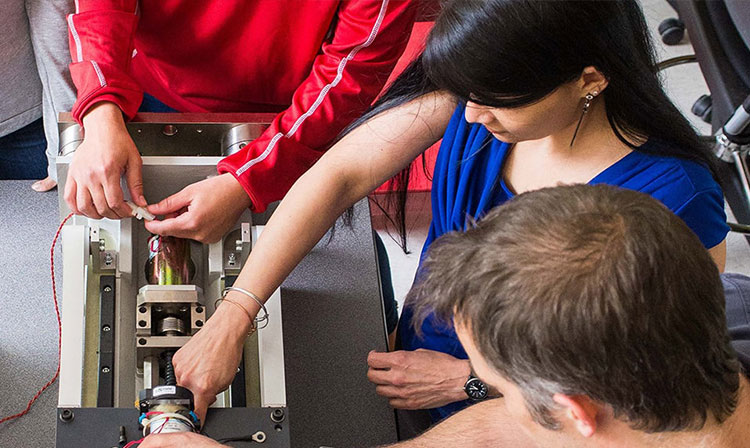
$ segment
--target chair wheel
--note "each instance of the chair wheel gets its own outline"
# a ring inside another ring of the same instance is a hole
[[[685,26],[682,21],[676,18],[669,18],[662,21],[658,27],[658,30],[664,43],[671,46],[679,44],[683,39],[685,35]]]
[[[695,115],[699,117],[705,122],[710,124],[712,116],[712,99],[710,95],[706,95],[704,94],[697,99],[694,103],[691,108],[691,112]]]

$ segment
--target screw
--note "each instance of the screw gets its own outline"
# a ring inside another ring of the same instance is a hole
[[[63,409],[60,414],[60,417],[61,421],[65,422],[69,422],[73,420],[74,418],[74,413],[69,409]]]
[[[108,332],[111,331],[111,327],[110,326],[105,324],[102,328],[103,333],[104,332]]]
[[[148,323],[144,320],[140,320],[138,323],[139,326],[141,327],[145,327],[147,324]]]
[[[201,313],[205,310],[200,306],[196,307],[195,311],[197,312],[195,313]]]
[[[112,291],[112,288],[109,286],[105,286],[103,290],[103,291],[108,293]]]
[[[146,307],[142,306],[139,308],[139,312],[142,313],[146,313],[147,309]]]
[[[107,374],[105,373],[109,373],[111,371],[109,367],[105,366],[103,368],[102,366],[101,372]]]
[[[105,260],[104,260],[106,265],[111,265],[113,261],[113,258],[111,254],[109,253],[105,253]]]
[[[239,149],[243,149],[247,144],[248,143],[243,142],[239,144]]]
[[[283,409],[276,409],[272,411],[271,416],[271,420],[277,423],[279,423],[284,420],[285,414]]]
[[[198,327],[202,327],[203,325],[203,321],[201,320],[197,320],[195,323],[196,326]]]
[[[100,252],[104,252],[105,250],[105,244],[104,240],[100,240],[99,243],[99,250]]]
[[[228,256],[228,264],[230,265],[234,265],[236,262],[236,256],[234,252],[230,252]]]
[[[163,129],[163,134],[167,136],[171,136],[175,135],[178,131],[177,127],[173,125],[165,125]]]
[[[155,309],[156,312],[161,312],[163,311],[163,307],[161,306],[156,306]]]
[[[180,306],[180,312],[184,312],[183,313],[188,311],[188,308],[186,306],[182,306],[181,308]]]
[[[139,344],[142,345],[146,345],[147,341],[145,338],[140,338],[138,341]]]

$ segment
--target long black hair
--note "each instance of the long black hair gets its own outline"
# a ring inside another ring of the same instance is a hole
[[[550,0],[450,0],[444,3],[422,53],[388,89],[366,114],[343,132],[348,132],[377,114],[435,90],[444,90],[453,94],[458,101],[471,101],[493,107],[510,108],[531,104],[545,97],[562,85],[579,78],[585,67],[594,66],[608,79],[608,86],[599,97],[605,102],[607,118],[616,136],[632,149],[696,161],[710,169],[716,178],[713,156],[687,120],[665,94],[659,78],[655,53],[642,10],[636,0],[607,1],[603,0],[576,1]],[[388,207],[395,212],[394,222],[401,234],[401,242],[405,249],[404,207],[410,171],[410,166],[390,182],[391,189],[399,193],[390,197]],[[647,139],[662,143],[639,147],[635,143]]]

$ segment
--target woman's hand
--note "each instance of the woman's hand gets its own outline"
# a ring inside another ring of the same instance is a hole
[[[392,407],[402,409],[429,409],[442,406],[450,403],[467,399],[464,386],[471,372],[469,361],[458,359],[450,355],[432,350],[419,349],[415,351],[399,351],[388,353],[370,352],[368,356],[368,379],[376,385],[376,393],[387,398]]]
[[[173,357],[173,362],[178,384],[191,390],[194,395],[195,411],[200,420],[204,422],[208,406],[214,402],[217,394],[227,389],[233,380],[242,357],[243,345],[251,325],[249,317],[240,310],[230,305],[225,305],[219,307],[203,328],[194,335]]]
[[[205,436],[194,433],[174,433],[172,434],[153,434],[146,437],[142,443],[137,446],[140,448],[183,448],[187,447],[194,448],[210,448],[227,447]]]

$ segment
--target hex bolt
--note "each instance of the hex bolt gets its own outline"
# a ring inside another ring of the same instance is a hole
[[[113,261],[113,258],[111,254],[109,253],[105,253],[105,257],[104,261],[106,265],[111,265]]]
[[[60,414],[60,417],[61,421],[66,422],[66,423],[72,421],[74,418],[74,412],[69,409],[63,409]]]
[[[107,366],[103,366],[105,367],[102,367],[101,372],[107,374],[105,373],[110,373],[111,369]]]
[[[111,331],[111,327],[110,326],[105,324],[104,326],[103,324],[102,330],[103,332],[107,332]]]
[[[103,291],[108,293],[112,291],[112,288],[109,286],[105,286],[103,290]]]

